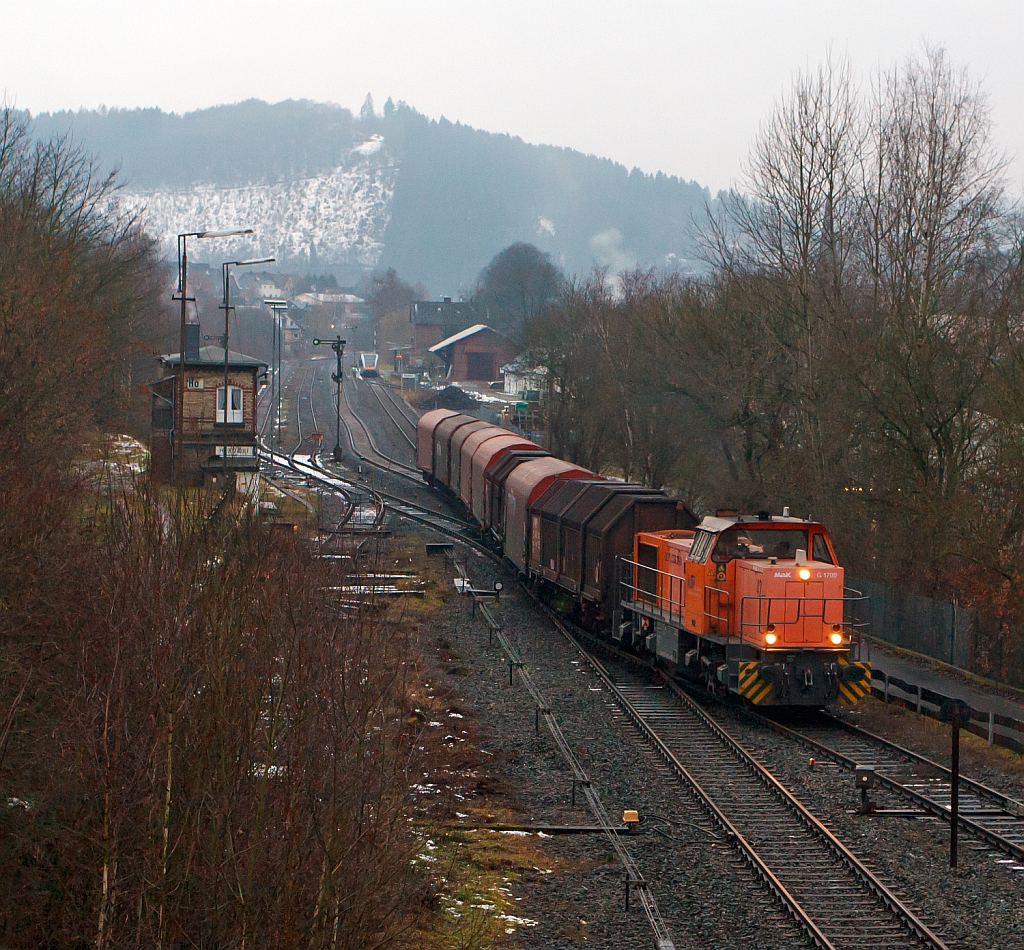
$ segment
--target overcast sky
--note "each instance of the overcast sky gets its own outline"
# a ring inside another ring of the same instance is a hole
[[[945,45],[955,63],[967,66],[990,94],[997,143],[1015,158],[1010,183],[1020,192],[1024,168],[1024,9],[1018,0],[844,0],[790,0],[673,2],[536,0],[449,2],[322,0],[174,0],[0,0],[0,85],[9,103],[35,112],[84,107],[156,106],[178,112],[255,97],[271,101],[299,97],[336,102],[357,110],[369,90],[379,109],[389,95],[428,115],[597,154],[649,172],[660,170],[705,184],[713,191],[740,182],[741,167],[759,123],[799,69],[819,63],[829,49],[848,54],[867,82],[876,67],[891,65],[928,43]]]

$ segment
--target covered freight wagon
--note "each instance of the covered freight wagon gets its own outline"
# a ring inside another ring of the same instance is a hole
[[[460,414],[452,410],[446,409],[436,409],[424,413],[417,422],[417,447],[416,451],[417,465],[428,481],[432,481],[434,452],[433,434],[436,427],[445,419]]]
[[[450,476],[448,484],[455,496],[460,498],[461,466],[461,456],[466,440],[475,432],[497,428],[489,423],[478,420],[459,427],[451,437],[449,453],[449,468]]]
[[[516,467],[506,481],[504,495],[504,553],[520,571],[526,573],[531,543],[539,545],[539,537],[535,539],[528,536],[529,514],[531,507],[555,480],[569,478],[577,479],[594,478],[594,473],[579,466],[551,457],[528,460]]]
[[[540,449],[537,445],[530,440],[507,431],[504,435],[484,441],[475,452],[471,461],[472,471],[472,515],[485,528],[500,527],[487,520],[487,510],[485,502],[485,473],[504,453],[513,449]]]
[[[697,521],[685,505],[665,495],[662,491],[639,485],[609,481],[582,481],[552,486],[531,508],[531,536],[539,539],[539,545],[532,547],[529,565],[531,574],[541,577],[583,599],[603,602],[613,579],[615,557],[630,558],[634,532],[646,529],[644,525],[655,524],[668,528],[691,528]]]
[[[451,440],[456,431],[463,426],[479,422],[475,417],[459,413],[442,420],[433,431],[434,453],[434,462],[433,473],[434,481],[450,488],[451,482],[450,458]]]
[[[473,509],[472,494],[472,462],[475,454],[482,444],[492,439],[509,435],[508,430],[492,425],[485,429],[481,429],[471,433],[462,445],[459,461],[460,472],[459,489],[459,496],[468,511],[472,514]]]
[[[504,523],[504,489],[508,477],[517,466],[530,459],[550,457],[550,453],[539,447],[533,448],[511,448],[499,456],[484,472],[484,506],[486,514],[485,523],[491,525],[494,536],[500,540],[501,533],[499,529]]]

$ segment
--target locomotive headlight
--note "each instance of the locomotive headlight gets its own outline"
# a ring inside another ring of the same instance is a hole
[[[808,581],[811,577],[811,571],[806,568],[801,568],[798,572],[798,577],[804,581]]]
[[[831,642],[835,645],[841,645],[843,638],[842,633],[838,632],[833,632],[830,636]]]
[[[775,644],[778,638],[775,632],[775,624],[768,624],[764,636],[765,643],[770,646]]]

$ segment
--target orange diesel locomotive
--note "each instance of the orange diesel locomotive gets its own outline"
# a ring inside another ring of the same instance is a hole
[[[834,702],[856,703],[870,690],[870,666],[860,658],[860,634],[867,624],[867,597],[844,587],[844,570],[837,562],[828,533],[822,524],[790,517],[736,515],[705,518],[696,529],[641,532],[635,536],[634,559],[619,561],[620,614],[613,626],[613,635],[703,679],[709,687],[738,694],[756,705],[821,706]]]

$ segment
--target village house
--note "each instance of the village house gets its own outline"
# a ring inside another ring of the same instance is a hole
[[[199,324],[187,324],[186,329],[185,366],[185,389],[183,403],[182,453],[179,476],[183,484],[222,484],[224,480],[234,478],[238,487],[247,491],[258,470],[256,419],[256,399],[260,379],[268,368],[264,362],[233,351],[228,352],[228,390],[224,390],[224,348],[217,346],[200,346],[201,334]],[[175,468],[174,404],[180,355],[176,353],[159,357],[163,376],[149,387],[152,394],[151,425],[151,461],[153,474],[159,481],[172,482]]]

